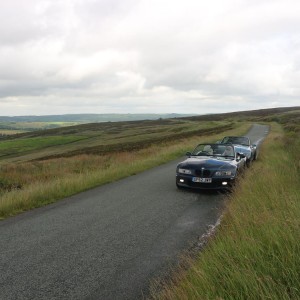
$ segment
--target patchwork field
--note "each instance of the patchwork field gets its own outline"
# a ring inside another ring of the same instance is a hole
[[[0,119],[0,135],[13,135],[13,134],[29,132],[33,131],[50,129],[54,128],[58,128],[67,126],[71,126],[79,124],[79,122],[37,122],[23,121],[13,122],[1,121]]]

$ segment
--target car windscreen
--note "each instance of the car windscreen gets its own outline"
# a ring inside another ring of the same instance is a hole
[[[193,150],[192,155],[195,156],[212,156],[229,158],[233,158],[235,155],[234,151],[234,147],[232,145],[212,144],[200,144]]]
[[[248,146],[250,145],[249,139],[245,137],[225,137],[222,141],[222,143],[227,143],[238,144]]]

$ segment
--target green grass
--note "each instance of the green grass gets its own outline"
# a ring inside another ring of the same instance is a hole
[[[244,134],[250,126],[247,122],[238,128],[212,135],[195,136],[157,143],[140,150],[108,153],[100,156],[98,155],[86,154],[70,157],[15,164],[15,163],[3,165],[0,170],[0,219],[17,214],[23,211],[42,206],[93,187],[120,179],[137,173],[172,160],[182,156],[189,150],[193,149],[195,145],[201,142],[205,142],[218,140],[225,134]]]
[[[279,125],[273,124],[272,132],[263,145],[260,158],[247,173],[230,198],[220,226],[215,236],[196,260],[191,260],[189,269],[174,277],[173,283],[166,286],[162,292],[153,295],[154,299],[268,299],[300,299],[300,171],[300,139],[299,134],[285,135]]]
[[[84,136],[73,136],[57,136],[43,137],[23,138],[12,140],[5,140],[0,142],[0,156],[4,156],[9,155],[9,156],[34,150],[38,150],[43,148],[66,144],[80,140],[84,139]]]

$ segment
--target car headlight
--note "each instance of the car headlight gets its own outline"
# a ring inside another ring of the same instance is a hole
[[[178,168],[178,173],[187,174],[192,174],[192,171],[188,169]]]
[[[218,171],[214,174],[217,176],[229,176],[233,175],[233,172],[231,171]]]

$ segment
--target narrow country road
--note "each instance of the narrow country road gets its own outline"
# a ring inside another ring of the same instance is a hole
[[[178,161],[173,161],[140,174],[75,195],[52,205],[21,214],[0,222],[0,300],[41,299],[141,299],[148,291],[150,280],[169,272],[171,266],[175,264],[179,255],[207,230],[207,226],[215,224],[221,212],[224,196],[217,193],[182,191],[175,188],[175,169]],[[247,135],[255,142],[261,142],[268,132],[268,126],[254,125]]]

